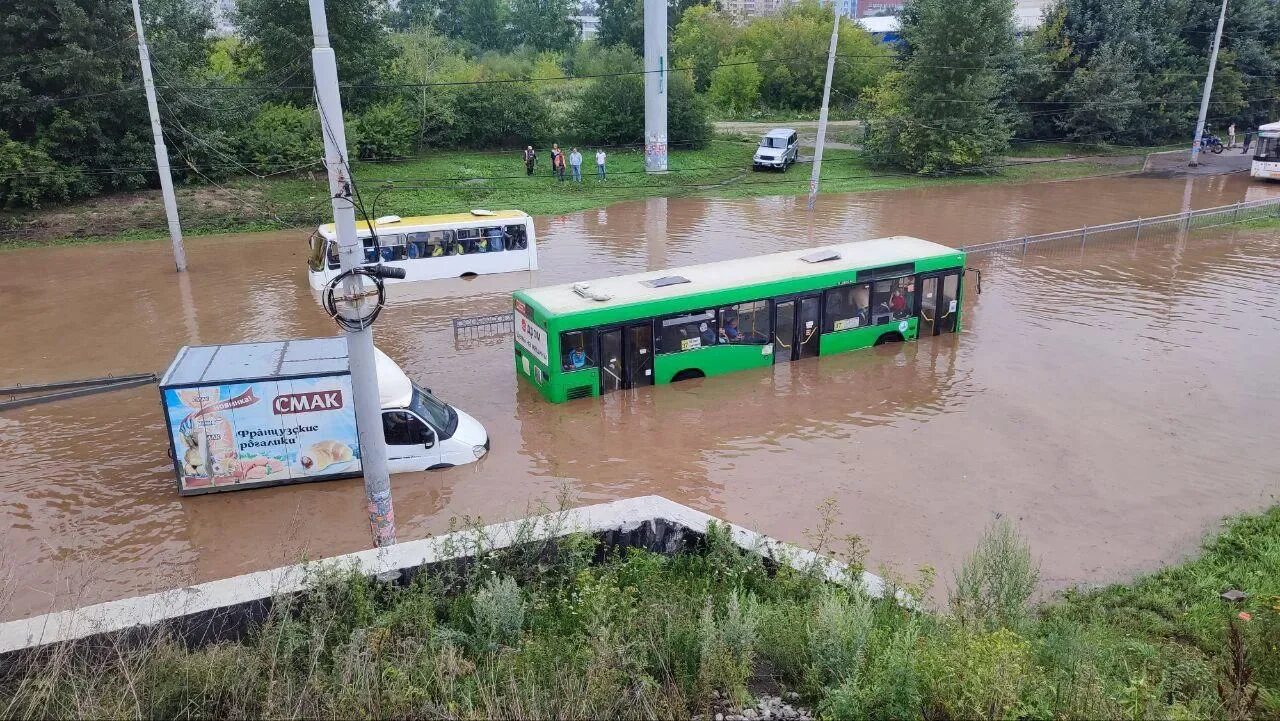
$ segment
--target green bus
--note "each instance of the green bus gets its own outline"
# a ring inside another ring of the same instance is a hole
[[[551,402],[561,402],[631,388],[707,376],[960,330],[965,254],[958,250],[916,238],[898,236],[519,291],[513,293],[516,372]]]

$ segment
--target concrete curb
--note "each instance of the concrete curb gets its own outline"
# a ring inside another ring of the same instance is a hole
[[[50,644],[130,632],[167,622],[199,628],[194,635],[200,643],[231,637],[255,618],[263,617],[274,596],[293,594],[305,588],[308,579],[321,568],[352,568],[369,577],[415,572],[424,568],[469,557],[478,549],[498,549],[575,533],[592,533],[616,545],[642,546],[670,554],[689,544],[688,536],[701,537],[712,520],[726,525],[736,545],[797,569],[817,568],[828,581],[845,583],[851,580],[843,563],[775,539],[658,496],[644,496],[568,510],[404,543],[168,590],[0,624],[0,657]],[[864,571],[858,580],[869,594],[881,598],[888,589],[882,578]]]

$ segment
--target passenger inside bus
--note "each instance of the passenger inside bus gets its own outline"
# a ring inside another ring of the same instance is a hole
[[[587,354],[586,349],[593,347],[595,338],[593,330],[581,330],[561,333],[562,369],[566,371],[572,371],[595,366],[595,364]]]
[[[488,252],[499,252],[504,250],[503,231],[498,226],[485,229],[484,233],[488,240]]]
[[[511,225],[506,227],[504,237],[506,250],[522,250],[527,248],[527,234],[523,225]]]

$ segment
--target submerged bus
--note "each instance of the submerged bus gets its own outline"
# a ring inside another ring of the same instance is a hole
[[[516,372],[552,403],[627,389],[713,375],[960,330],[965,255],[959,250],[916,238],[899,236],[520,291],[513,293]]]
[[[1251,176],[1258,178],[1280,180],[1280,122],[1261,125],[1258,129],[1255,148],[1251,166]]]
[[[357,234],[363,241],[364,263],[405,268],[405,279],[387,279],[387,283],[433,280],[538,269],[534,225],[531,216],[519,210],[488,211],[474,210],[468,213],[413,217],[386,216],[377,218],[373,223],[361,222],[357,224]],[[331,223],[320,226],[311,237],[308,274],[310,286],[318,291],[341,272],[334,227]]]

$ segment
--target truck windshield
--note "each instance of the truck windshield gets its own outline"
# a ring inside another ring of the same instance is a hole
[[[429,392],[415,384],[410,409],[429,422],[437,430],[440,441],[450,438],[457,429],[458,421],[458,415],[452,407],[437,398]]]

